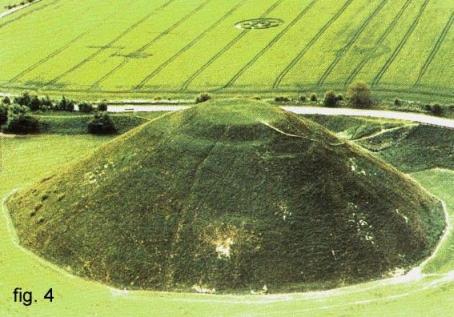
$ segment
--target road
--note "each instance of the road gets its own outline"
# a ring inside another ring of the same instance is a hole
[[[454,120],[446,118],[432,116],[418,113],[404,112],[381,110],[355,109],[349,108],[334,108],[299,106],[281,106],[284,110],[298,114],[318,115],[339,116],[352,116],[369,117],[402,120],[443,127],[454,129]],[[108,108],[109,112],[127,112],[129,111],[144,112],[175,111],[183,110],[188,108],[191,106],[165,105],[150,106],[144,105],[115,105]]]

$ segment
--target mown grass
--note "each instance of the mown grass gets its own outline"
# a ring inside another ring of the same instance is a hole
[[[449,316],[453,310],[454,283],[447,281],[441,283],[435,278],[428,278],[415,282],[386,285],[379,283],[367,283],[315,297],[313,294],[305,295],[298,294],[279,296],[218,296],[187,294],[144,292],[133,292],[125,293],[114,291],[104,286],[75,277],[71,277],[41,261],[33,255],[24,251],[12,242],[12,235],[2,214],[0,218],[0,269],[2,273],[0,278],[1,298],[0,313],[8,317],[25,316],[41,317],[48,316],[71,316],[147,316],[151,314],[159,316],[254,316],[293,316],[297,315],[321,317],[332,316],[371,316],[375,317],[390,316],[414,316],[418,317],[437,316]],[[58,135],[13,139],[1,139],[4,166],[1,172],[0,193],[3,198],[13,189],[23,187],[65,166],[69,161],[78,159],[92,152],[94,148],[110,139],[94,137],[88,135],[67,137]],[[453,181],[452,172],[429,171],[414,176],[435,194],[445,199],[450,210],[454,210],[452,203],[447,197],[453,197],[452,186],[447,186]],[[53,287],[56,298],[52,305],[43,300],[27,308],[11,301],[11,291],[19,285],[33,290],[41,296],[49,287]],[[452,270],[453,266],[447,265],[445,271]]]
[[[452,1],[440,0],[433,1],[419,0],[378,1],[372,5],[367,0],[358,0],[342,2],[331,0],[317,1],[275,0],[239,1],[163,0],[152,2],[141,0],[133,3],[46,1],[36,4],[0,21],[0,67],[0,87],[5,90],[37,89],[52,94],[69,94],[87,97],[147,96],[151,93],[175,95],[196,93],[207,90],[213,90],[231,95],[249,93],[281,93],[301,91],[325,91],[332,88],[342,91],[353,81],[363,80],[371,84],[380,96],[423,99],[429,101],[452,100],[453,67],[447,67],[452,59]],[[235,27],[236,22],[257,17],[281,18],[284,22],[280,27],[260,30],[241,30]],[[60,17],[79,16],[79,19],[67,19],[67,28],[61,28]]]

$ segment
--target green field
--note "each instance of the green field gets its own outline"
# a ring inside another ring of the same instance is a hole
[[[255,0],[247,1],[207,0],[107,1],[84,0],[80,1],[44,0],[0,20],[0,89],[5,91],[36,90],[44,93],[113,98],[164,95],[180,96],[203,91],[211,91],[223,94],[289,93],[299,91],[323,91],[331,87],[341,91],[352,82],[362,80],[368,82],[377,94],[432,100],[451,100],[453,96],[454,74],[453,42],[454,2],[445,0],[345,0]],[[281,24],[274,27],[261,29],[242,29],[235,26],[238,22],[255,18],[275,18],[281,20]]]
[[[151,315],[168,316],[335,316],[421,316],[449,316],[454,308],[454,279],[451,273],[454,269],[454,261],[451,256],[454,243],[452,238],[447,240],[435,258],[424,269],[431,274],[419,280],[393,282],[384,280],[323,292],[274,295],[229,296],[146,292],[123,292],[69,275],[18,246],[5,209],[0,217],[0,289],[0,316],[7,316],[147,316]],[[109,141],[110,137],[99,138],[87,135],[71,135],[53,134],[24,138],[1,138],[2,161],[0,195],[3,199],[16,188],[22,188],[57,170],[64,168],[68,163],[92,153],[96,147]],[[446,202],[451,219],[454,215],[453,190],[454,175],[451,170],[431,169],[412,174],[423,186]],[[18,286],[32,290],[41,297],[48,288],[53,287],[56,299],[52,305],[42,300],[28,308],[11,302],[11,291]],[[338,128],[344,130],[337,122]]]

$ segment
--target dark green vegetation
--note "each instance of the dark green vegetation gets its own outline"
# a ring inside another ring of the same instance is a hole
[[[239,100],[220,102],[209,102],[182,112],[163,115],[131,131],[99,148],[94,154],[12,196],[8,205],[22,244],[44,257],[72,270],[76,274],[123,287],[184,290],[196,285],[222,290],[260,288],[266,284],[271,291],[306,289],[314,285],[337,285],[382,276],[397,267],[410,267],[430,254],[444,227],[443,213],[439,202],[405,176],[355,145],[342,141],[319,125],[264,103]]]
[[[44,133],[59,134],[84,134],[88,132],[88,124],[95,118],[91,115],[59,115],[61,114],[51,115],[46,114],[35,116],[39,119],[40,127],[40,131]],[[115,128],[116,132],[123,133],[148,121],[148,119],[132,114],[110,114],[110,118]]]
[[[337,132],[338,136],[352,140],[363,147],[376,154],[399,169],[405,172],[415,172],[435,168],[449,169],[454,170],[454,131],[446,128],[416,124],[391,120],[360,118],[342,117],[310,116],[311,119],[323,125],[332,131]]]

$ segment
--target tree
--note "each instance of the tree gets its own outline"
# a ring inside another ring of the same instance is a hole
[[[97,110],[100,111],[106,111],[108,110],[108,106],[106,102],[104,101],[100,103],[99,103],[97,107]]]
[[[88,132],[92,134],[99,134],[103,135],[108,134],[113,134],[117,132],[117,130],[112,120],[109,115],[105,112],[99,112],[94,115],[93,119],[89,121],[88,126]]]
[[[310,101],[315,102],[319,101],[318,100],[317,94],[316,93],[312,93],[310,96]]]
[[[8,116],[5,128],[4,129],[5,132],[23,134],[34,133],[39,132],[39,121],[34,117],[28,114],[29,108],[24,106],[14,104],[14,105],[9,106],[8,111]]]
[[[29,107],[31,111],[36,111],[40,110],[41,106],[41,101],[36,95],[32,97],[31,98],[30,102],[28,106]]]
[[[63,96],[62,98],[56,107],[56,110],[64,111],[73,112],[75,107],[74,101],[67,99]]]
[[[0,125],[2,125],[6,123],[8,118],[8,106],[4,104],[0,105]]]
[[[14,98],[14,103],[24,106],[29,106],[31,101],[31,97],[28,92],[24,92],[22,95]]]
[[[437,116],[441,116],[443,113],[444,112],[442,107],[439,104],[435,104],[431,106],[431,110],[429,110],[433,113],[432,114]]]
[[[10,105],[11,103],[11,101],[9,97],[7,96],[5,96],[2,101],[3,104],[6,105]]]
[[[371,91],[369,87],[366,83],[362,82],[358,82],[349,86],[348,90],[347,91],[347,99],[348,97],[350,103],[353,107],[360,108],[366,108],[370,107],[373,103]]]
[[[50,96],[46,96],[46,97],[41,98],[41,109],[44,110],[52,110],[54,109],[54,105],[52,101],[49,97]]]
[[[78,107],[79,111],[85,113],[89,113],[93,111],[94,110],[92,105],[89,103],[83,102],[78,105]]]
[[[196,98],[195,102],[198,103],[202,103],[207,101],[211,99],[211,96],[207,93],[203,93],[201,94]]]
[[[338,99],[336,93],[333,91],[329,91],[325,93],[324,100],[324,105],[327,107],[336,107],[338,103]]]

